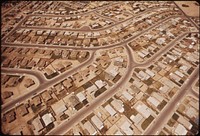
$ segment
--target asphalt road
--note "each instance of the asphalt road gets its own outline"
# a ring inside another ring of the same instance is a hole
[[[46,79],[42,73],[32,70],[25,69],[21,69],[7,68],[1,68],[1,72],[4,73],[12,73],[27,74],[35,76],[39,81],[41,85],[42,84],[46,81]]]
[[[49,15],[35,14],[31,14],[29,15],[28,15],[20,21],[16,27],[13,28],[15,29],[13,29],[7,34],[5,35],[7,36],[3,36],[5,37],[1,39],[1,42],[5,40],[4,39],[8,37],[12,34],[19,28],[21,28],[21,25],[31,16],[37,15],[40,16],[50,16],[55,17],[53,16],[58,17],[71,17],[75,16],[73,13],[73,15]],[[110,6],[111,5],[108,5],[104,6],[100,8],[95,9],[84,13],[78,14],[77,13],[76,16],[80,15],[90,14],[91,13],[95,11],[103,9]],[[112,4],[115,5],[119,3],[117,3]]]
[[[177,41],[179,41],[183,38],[188,34],[192,32],[185,32],[186,33],[183,33],[173,40],[167,45],[161,49],[161,50],[154,54],[151,58],[144,62],[140,63],[138,63],[138,67],[145,67],[151,64],[157,60],[168,51],[172,48],[173,48]],[[199,33],[197,32],[193,32],[194,33]]]
[[[191,85],[196,78],[198,78],[199,74],[199,66],[198,66],[189,77],[187,82],[183,84],[183,85],[180,89],[175,95],[168,103],[164,108],[159,114],[154,121],[155,121],[154,123],[150,125],[144,133],[144,135],[155,135],[158,130],[162,130],[160,129],[162,128],[164,124],[166,124],[169,119],[171,116],[172,114],[173,116],[173,112],[177,107],[177,105],[184,96],[188,93],[189,89],[191,89],[192,86]]]
[[[43,16],[48,17],[46,16],[53,17],[60,17],[75,16],[73,15],[49,15],[35,14],[32,14],[28,15],[18,23],[17,27],[16,27],[5,36],[4,37],[1,41],[2,44],[5,44],[5,42],[4,42],[6,37],[8,37],[12,34],[19,28],[28,28],[26,27],[22,27],[22,24],[29,18],[27,17],[36,16]],[[119,22],[115,23],[114,24],[107,27],[102,28],[93,30],[90,30],[90,32],[93,31],[91,32],[106,30],[112,27],[127,21],[132,19],[145,13],[149,11],[151,11],[155,9],[158,9],[156,8],[153,8],[149,9],[143,12],[124,20]],[[86,30],[73,29],[59,28],[54,28],[42,27],[42,29],[46,30],[44,29],[50,30],[48,29],[54,30],[58,30],[71,31],[86,32],[88,31]],[[96,11],[102,9],[106,8],[107,6],[103,6],[105,7],[100,8],[87,12],[87,13],[88,14]],[[32,28],[37,29],[41,29],[41,27],[29,27],[30,29]],[[86,13],[84,13],[82,14],[77,14],[80,15],[85,15]],[[112,5],[118,4],[119,3],[116,3]],[[111,5],[107,5],[109,6]]]
[[[197,93],[197,92],[193,90],[193,88],[190,89],[190,94],[191,94],[196,97],[199,98],[199,93]]]
[[[190,19],[190,21],[199,31],[199,28],[197,24],[193,22],[193,21],[181,8],[173,1],[176,6],[184,15],[185,16],[186,16],[189,21]]]
[[[131,42],[132,40],[133,39],[141,35],[147,31],[157,26],[166,21],[168,21],[168,19],[175,17],[181,17],[179,16],[173,16],[169,17],[156,23],[157,24],[153,25],[146,29],[140,32],[133,36],[128,38],[122,42],[113,44],[106,46],[90,47],[79,47],[63,46],[61,45],[57,46],[53,45],[37,44],[29,44],[28,43],[29,47],[34,47],[43,48],[48,47],[46,48],[51,48],[66,49],[81,50],[93,50],[104,49],[111,48],[117,46],[118,46]],[[2,45],[14,46],[19,47],[24,47],[24,43],[7,43],[6,41],[2,41]]]
[[[6,11],[2,13],[2,17],[3,17],[12,10],[17,8],[23,4],[18,4],[16,5],[14,6],[16,7],[12,7]]]
[[[6,110],[13,108],[11,107],[15,105],[15,104],[19,102],[19,103],[25,100],[33,95],[33,94],[38,93],[44,90],[48,87],[56,83],[55,82],[55,81],[59,81],[64,78],[68,75],[72,74],[72,72],[74,72],[83,66],[85,66],[90,63],[91,63],[92,58],[90,56],[90,59],[85,63],[81,64],[81,65],[74,69],[69,71],[66,75],[64,74],[50,81],[45,83],[40,86],[35,90],[28,93],[22,96],[17,97],[16,99],[3,105],[2,106],[2,111],[8,111]],[[158,24],[167,20],[173,17],[168,17],[170,18],[167,18],[154,25],[153,25],[147,29],[141,32],[133,37],[131,37],[127,40],[121,43],[110,45],[112,46],[106,46],[95,48],[89,49],[92,50],[102,49],[111,48],[117,46],[119,46],[123,44],[127,44],[129,42],[134,38],[144,33],[144,32],[149,30],[158,25],[160,25]],[[22,44],[14,44],[17,46],[22,45],[20,46],[25,46]],[[37,46],[34,43],[32,46],[35,47]],[[52,48],[52,46],[47,47],[50,48]],[[84,50],[84,48],[81,48],[81,50]],[[57,47],[55,48],[57,48],[61,47],[59,46]],[[130,61],[133,62],[134,62],[134,60]],[[93,53],[92,57],[94,55]],[[89,60],[89,63],[86,63],[88,62]],[[74,48],[69,48],[72,49]],[[21,21],[20,23],[22,23]],[[11,45],[10,43],[9,45]],[[31,48],[31,44],[30,46]],[[66,49],[65,47],[64,49]]]
[[[65,121],[57,127],[48,133],[49,134],[54,134],[59,135],[63,134],[75,124],[89,114],[90,112],[103,103],[103,101],[108,99],[114,95],[118,90],[121,87],[129,80],[132,75],[132,69],[137,66],[141,66],[143,67],[150,64],[154,60],[164,52],[170,48],[168,45],[151,58],[149,61],[142,64],[136,64],[131,54],[130,48],[126,45],[125,48],[127,49],[128,55],[128,67],[125,75],[120,79],[119,83],[114,85],[111,90],[108,90],[99,96],[87,107],[82,108],[78,113],[71,117],[69,121]],[[187,83],[186,82],[171,100],[170,100],[169,104],[164,107],[164,108],[155,120],[154,124],[149,126],[144,134],[155,134],[158,129],[162,127],[167,120],[168,120],[169,116],[166,116],[166,113],[171,113],[175,109],[177,104],[185,95],[191,88],[190,88],[192,83],[198,76],[199,68],[197,68],[192,74],[189,79]],[[44,77],[40,76],[38,76],[38,73],[31,72],[31,75],[37,75],[38,79],[43,83],[37,89],[31,92],[17,98],[11,102],[9,102],[2,106],[2,112],[4,112],[8,110],[13,107],[16,103],[21,102],[29,98],[35,94],[35,93],[39,93],[57,82],[59,82],[65,78],[66,77],[74,73],[82,67],[83,67],[90,64],[93,60],[94,56],[94,52],[93,52],[88,60],[76,68],[73,69],[64,74],[61,75],[47,82],[44,82]],[[54,48],[60,48],[65,49],[67,48],[77,50],[75,49],[84,50],[92,50],[94,51],[100,49],[105,49],[110,48],[121,45],[126,44],[136,37],[153,28],[161,23],[166,21],[175,16],[172,16],[160,21],[154,25],[121,43],[113,44],[109,46],[83,48],[71,47],[53,46],[45,45],[33,44],[29,46],[32,47],[40,47],[45,48],[43,47]],[[8,36],[12,33],[25,21],[28,16],[26,16],[18,25],[18,26],[13,29],[9,34],[8,32]],[[23,46],[24,48],[24,44],[18,44],[8,43],[9,45],[14,46]],[[94,12],[95,10],[93,10],[86,13]],[[56,31],[57,30],[61,30],[61,29],[55,28]],[[18,73],[23,71],[14,71]],[[173,45],[175,41],[170,44],[171,45]],[[101,8],[103,9],[107,6],[105,6]],[[179,36],[183,38],[184,35]],[[3,44],[7,44],[4,41]],[[124,21],[130,20],[128,19],[123,21]],[[122,20],[119,24],[123,22]],[[26,71],[29,73],[31,71]],[[100,10],[101,9],[96,9],[96,10]],[[83,14],[78,14],[78,15],[82,15]],[[71,16],[75,16],[73,15],[68,15]],[[67,29],[62,29],[62,30],[66,30]],[[86,14],[84,12],[83,15]],[[50,28],[53,30],[54,28]],[[107,29],[109,28],[105,28],[103,29]],[[66,15],[63,16],[67,17]],[[44,15],[47,16],[49,15]],[[113,24],[116,25],[118,24]]]
[[[197,98],[199,98],[199,93],[196,92],[192,89],[190,89],[190,93]]]
[[[93,51],[92,55],[91,53],[89,59],[85,62],[84,62],[77,67],[68,71],[67,72],[60,75],[61,76],[56,77],[53,79],[40,85],[39,87],[32,91],[18,97],[12,101],[8,102],[1,106],[2,110],[1,112],[3,112],[7,111],[12,108],[13,108],[13,107],[16,103],[20,103],[24,101],[29,98],[31,98],[34,94],[39,93],[51,86],[57,83],[76,72],[81,68],[85,66],[87,66],[93,62],[94,56],[95,53]]]
[[[152,11],[156,9],[159,9],[157,8],[151,8],[153,9],[149,9],[145,11],[135,15],[136,16],[132,16],[124,20],[116,22],[115,20],[110,18],[110,20],[114,21],[115,22],[111,25],[101,28],[97,29],[93,29],[89,31],[87,30],[81,30],[81,28],[77,29],[70,28],[66,28],[52,27],[40,26],[42,27],[38,26],[22,26],[21,24],[17,26],[19,26],[19,28],[33,29],[37,29],[50,30],[48,29],[54,30],[69,31],[84,32],[95,32],[104,31],[111,28],[116,26],[117,25],[121,24],[127,21],[129,21],[135,18],[136,17],[137,17],[150,11]],[[29,14],[31,15],[27,15],[26,18],[23,19],[23,23],[24,22],[29,18],[27,17],[38,16],[53,17],[65,17],[67,16],[59,15],[47,15],[33,14]],[[102,18],[108,18],[108,17],[101,15],[100,15],[99,14],[95,12],[93,13],[98,14],[98,16],[104,17]],[[68,15],[71,16],[75,16],[73,15]],[[93,10],[96,11],[98,10]]]
[[[60,76],[56,78],[47,83],[43,84],[41,84],[41,86],[35,90],[29,93],[24,96],[20,96],[20,97],[15,99],[14,101],[10,102],[7,103],[2,106],[2,110],[3,112],[5,108],[7,110],[10,109],[12,106],[13,105],[18,102],[21,102],[31,96],[37,92],[40,92],[49,86],[54,84],[55,83],[51,81],[57,81],[57,78],[62,79],[64,78],[64,76]],[[173,17],[169,17],[163,20],[143,31],[133,37],[131,37],[125,41],[121,43],[110,45],[112,46],[106,46],[95,48],[89,48],[89,50],[93,50],[104,49],[111,48],[116,46],[120,46],[121,45],[126,44],[131,41],[132,41],[132,39],[144,33],[144,32],[149,30],[153,28],[161,23],[165,22],[166,21],[170,18],[171,18]],[[75,69],[73,70],[75,71],[79,68],[83,67],[82,66],[81,64],[80,66],[79,66]],[[19,46],[19,45],[23,46],[23,44],[15,44],[15,46]],[[33,43],[32,47],[36,47],[35,43],[34,45]],[[58,46],[55,48],[60,48],[62,46]],[[48,48],[53,48],[51,47],[53,46],[49,46]],[[41,45],[37,46],[39,47],[40,46],[41,48]],[[76,49],[74,48],[69,48],[72,49]],[[134,60],[130,61],[133,62],[134,62]],[[70,72],[69,70],[68,75]],[[84,50],[84,48],[81,49]],[[10,43],[9,45],[11,45]],[[86,65],[82,65],[84,66]],[[71,71],[73,71],[72,69]],[[31,48],[31,45],[30,46]],[[54,48],[56,47],[53,47]],[[132,57],[131,58],[132,60]],[[49,85],[46,85],[47,84]]]
[[[100,105],[106,100],[110,98],[119,91],[120,87],[121,87],[131,78],[132,74],[132,65],[134,65],[134,63],[129,63],[132,62],[133,62],[133,58],[131,57],[131,53],[130,49],[126,46],[125,47],[128,53],[128,60],[132,60],[130,61],[128,61],[127,70],[126,69],[126,74],[124,75],[123,76],[118,83],[113,86],[112,89],[108,90],[99,96],[94,100],[90,103],[88,107],[84,107],[68,120],[66,120],[60,124],[60,125],[53,129],[49,132],[48,131],[47,135],[64,135],[67,131],[69,129],[76,123],[85,117],[89,114],[97,107]]]

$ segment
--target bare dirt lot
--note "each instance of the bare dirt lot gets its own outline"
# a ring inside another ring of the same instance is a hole
[[[184,13],[185,11],[186,15],[194,17],[199,17],[199,10],[200,6],[197,5],[198,2],[194,1],[175,1],[175,2],[183,11]]]

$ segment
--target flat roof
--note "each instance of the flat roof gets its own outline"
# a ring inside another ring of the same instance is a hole
[[[143,118],[143,116],[142,115],[138,113],[136,116],[132,115],[131,115],[130,119],[135,123],[133,124],[138,124]]]
[[[148,101],[156,107],[161,103],[156,99],[154,97],[150,96],[147,100]]]
[[[93,125],[88,121],[84,124],[84,128],[88,131],[90,135],[95,135],[97,132]]]
[[[79,92],[79,93],[75,95],[78,97],[79,101],[81,101],[81,102],[86,99],[85,95],[81,92]]]
[[[42,129],[44,128],[44,127],[41,122],[39,117],[35,118],[32,122],[32,124],[37,132],[38,132]]]
[[[67,106],[66,108],[64,101],[63,103],[63,100],[61,100],[51,105],[52,108],[56,115],[60,115],[65,111],[67,110]]]
[[[96,82],[95,80],[95,86],[96,84],[99,89],[103,87],[104,85],[105,87],[105,83],[101,80],[97,80]]]
[[[91,120],[97,128],[101,130],[104,126],[102,121],[95,115],[91,118]]]
[[[187,134],[187,130],[186,129],[182,124],[178,124],[176,128],[175,129],[175,134],[180,135],[186,135]]]
[[[148,118],[151,114],[149,108],[144,104],[139,104],[136,108],[136,110],[146,118]]]
[[[121,113],[124,112],[123,103],[121,100],[118,100],[114,99],[111,103],[112,106]]]
[[[98,89],[96,85],[93,85],[89,87],[85,90],[89,91],[89,93],[91,93],[97,91]]]
[[[45,124],[45,126],[47,126],[54,121],[54,118],[51,113],[46,113],[48,114],[43,115],[42,118]]]
[[[122,135],[123,135],[119,129],[114,135],[119,135],[117,136]]]
[[[112,116],[116,114],[116,111],[109,105],[111,104],[109,104],[105,106],[106,111],[109,112],[110,115]]]
[[[134,97],[132,95],[125,90],[125,91],[122,92],[122,93],[127,100],[129,101]]]
[[[126,135],[133,135],[134,134],[133,130],[130,129],[131,124],[126,120],[121,126],[120,128],[121,128]]]

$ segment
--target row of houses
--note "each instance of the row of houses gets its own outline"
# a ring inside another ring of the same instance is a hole
[[[47,55],[50,57],[54,56],[58,56],[60,58],[72,60],[81,59],[85,59],[89,54],[89,52],[81,51],[60,50],[49,50],[37,49],[23,48],[19,48],[5,47],[3,50],[3,54],[6,55],[9,53],[22,54],[28,55],[29,54],[36,55],[37,57],[37,54],[42,55]],[[46,67],[54,61],[56,59],[48,58],[44,58],[28,57],[10,56],[4,60],[2,64],[3,67],[16,67],[17,65],[22,68],[26,68],[41,67]],[[58,70],[61,69],[62,69],[63,65],[58,65]],[[66,65],[68,66],[72,65],[72,63],[68,62],[70,63]],[[10,58],[11,57],[13,58]]]
[[[75,32],[69,32],[71,33],[70,36],[72,38],[61,38],[65,35],[69,35],[65,32],[59,32],[60,33],[58,36],[58,32],[50,31],[49,30],[46,36],[44,35],[44,31],[40,31],[39,29],[39,35],[42,35],[40,36],[39,36],[38,40],[33,41],[35,44],[35,42],[41,44],[53,44],[57,45],[61,43],[70,45],[73,44],[77,43],[73,41],[77,41],[74,39],[78,39],[78,35],[82,36],[82,34]],[[35,30],[28,34],[31,36],[28,36],[27,34],[20,36],[21,38],[18,37],[16,41],[16,34],[12,35],[7,41],[14,42],[14,41],[23,42],[23,39],[27,40],[24,42],[27,43],[31,41],[30,40],[35,38],[32,38],[36,36],[35,33],[38,33],[37,30]],[[120,34],[121,36],[121,33],[122,29],[128,26],[133,22],[130,21],[133,21],[139,25],[141,23],[138,23],[139,19],[138,21],[133,20],[129,20],[123,23],[124,24],[119,24],[117,27]],[[111,29],[109,29],[104,32],[104,31],[97,32],[93,32],[93,37],[94,36],[99,36],[107,34],[105,35],[107,35],[111,33]],[[126,37],[130,37],[132,35],[128,36],[131,33],[130,31],[129,33],[123,34],[121,38],[119,39],[122,39]],[[108,43],[113,43],[113,40],[111,40],[115,37],[110,37],[111,39],[107,41],[111,41]],[[51,33],[55,33],[55,36],[51,36],[51,39],[49,35],[53,34]],[[90,31],[89,33],[83,35],[88,36],[86,35],[90,36],[90,33],[92,34]],[[116,34],[116,28],[113,27],[113,29]],[[115,38],[114,42],[116,42],[118,38]],[[143,28],[143,26],[137,26],[140,27],[142,30]],[[149,25],[147,24],[144,28],[145,28]],[[17,31],[17,33],[21,33],[20,31]],[[100,42],[99,40],[98,38],[98,42]],[[152,17],[154,16],[152,15],[151,15]],[[97,47],[98,45],[98,44],[96,45]],[[31,39],[29,38],[32,37]],[[81,39],[84,40],[86,39]],[[25,32],[21,32],[23,33]],[[48,40],[49,38],[49,42]],[[92,44],[94,45],[96,44]],[[86,44],[85,46],[87,46]]]
[[[135,49],[139,51],[136,51],[139,57],[143,60],[146,58],[148,58],[154,54],[160,49],[168,43],[172,41],[175,37],[176,34],[177,36],[178,29],[177,31],[176,26],[170,27],[170,26],[172,25],[166,25],[174,22],[182,24],[182,23],[179,22],[183,20],[180,18],[176,18],[168,21],[170,23],[165,23],[165,24],[160,26],[155,29],[153,29],[146,33],[145,35],[140,37],[129,44],[133,47],[131,48]],[[137,49],[137,45],[141,45],[143,46],[139,48],[139,46]],[[176,53],[177,53],[177,51],[173,51]],[[168,27],[169,27],[171,28],[169,30]],[[183,30],[182,32],[184,32]]]

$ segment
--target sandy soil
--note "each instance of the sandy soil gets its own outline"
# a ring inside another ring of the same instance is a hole
[[[198,3],[195,1],[175,1],[176,4],[189,16],[195,17],[199,17],[199,10],[200,6],[198,6],[194,3]],[[182,4],[188,5],[190,7],[183,7]]]

